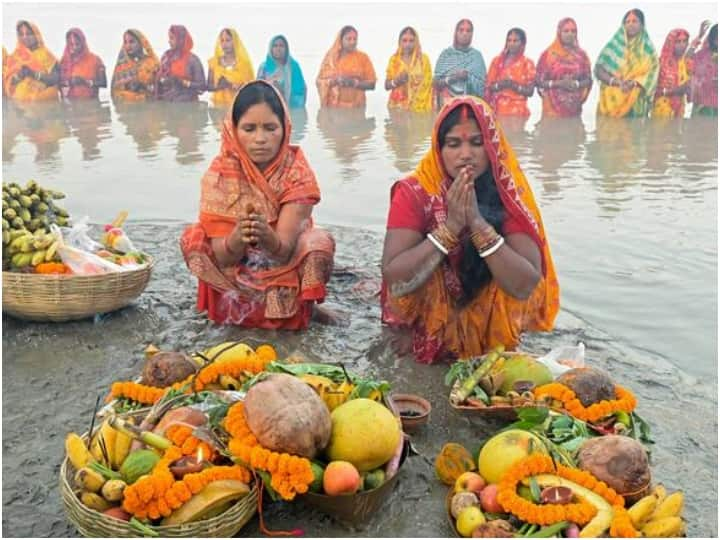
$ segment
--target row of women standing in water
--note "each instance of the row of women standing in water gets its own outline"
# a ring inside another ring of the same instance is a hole
[[[578,27],[572,18],[560,20],[555,41],[543,53],[536,64],[524,55],[527,37],[520,27],[508,31],[504,50],[486,68],[483,56],[472,44],[474,29],[472,22],[465,19],[456,24],[453,45],[442,52],[433,71],[427,54],[423,53],[417,31],[409,26],[400,31],[397,50],[388,63],[385,82],[389,107],[421,112],[440,108],[448,99],[462,94],[483,97],[499,115],[527,117],[530,113],[526,103],[536,89],[542,98],[544,116],[578,117],[594,81],[589,58],[578,42]],[[676,28],[668,34],[659,59],[645,27],[644,14],[636,8],[625,14],[621,26],[601,52],[593,73],[600,83],[598,114],[615,117],[683,117],[687,99],[693,102],[693,114],[717,115],[717,25],[704,24],[691,44],[688,31]],[[192,101],[207,89],[216,105],[228,105],[241,84],[256,78],[268,80],[277,87],[291,108],[304,107],[308,90],[300,66],[291,55],[287,39],[281,35],[271,38],[266,59],[255,73],[246,50],[235,29],[223,29],[217,39],[214,56],[209,60],[207,80],[200,60],[192,53],[193,41],[185,26],[170,26],[169,35],[170,48],[159,61],[146,37],[137,30],[127,30],[110,85],[113,97],[131,101],[153,98],[172,101]],[[57,99],[57,87],[69,99],[97,96],[98,88],[107,86],[103,62],[89,51],[84,35],[78,28],[67,31],[67,45],[59,66],[44,46],[38,29],[24,20],[17,24],[18,44],[14,53],[8,57],[3,79],[5,93],[18,100]],[[323,60],[316,82],[322,106],[346,108],[364,107],[366,92],[375,89],[377,78],[370,57],[357,49],[358,33],[353,26],[344,26]]]

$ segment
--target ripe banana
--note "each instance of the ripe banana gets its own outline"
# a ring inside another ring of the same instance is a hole
[[[235,378],[231,376],[227,375],[220,375],[219,382],[222,387],[227,390],[239,390],[242,386],[242,382]]]
[[[123,480],[117,479],[111,479],[104,483],[102,487],[102,495],[104,499],[108,501],[113,502],[121,501],[123,498],[123,493],[127,485]]]
[[[685,531],[685,524],[681,517],[675,516],[671,516],[652,520],[642,528],[642,532],[645,537],[679,537],[684,535]]]
[[[89,508],[96,510],[99,512],[103,512],[111,507],[112,505],[102,497],[98,494],[87,491],[83,491],[80,496],[80,499],[83,504]]]
[[[70,433],[66,436],[65,443],[66,452],[70,461],[75,469],[80,469],[86,465],[91,461],[92,457],[90,453],[87,449],[84,442],[80,436],[75,433]]]
[[[45,260],[46,262],[50,262],[55,256],[57,252],[57,250],[59,246],[59,240],[55,240],[48,248],[45,253]]]
[[[665,498],[656,508],[650,519],[651,520],[657,520],[663,518],[676,516],[681,518],[684,506],[684,495],[682,491],[676,491]]]
[[[650,519],[657,506],[657,497],[653,494],[651,494],[642,498],[631,507],[628,510],[628,514],[633,525],[637,529],[641,529],[644,524]]]
[[[46,250],[40,250],[32,254],[32,257],[30,265],[32,266],[36,266],[45,261]]]
[[[74,479],[77,486],[83,489],[97,494],[103,487],[106,481],[106,479],[98,472],[86,466],[77,470]]]
[[[114,445],[113,454],[111,455],[112,467],[115,470],[119,470],[122,464],[130,452],[131,445],[133,440],[130,436],[116,430],[116,435]],[[125,423],[133,426],[134,422],[132,418],[128,418]]]

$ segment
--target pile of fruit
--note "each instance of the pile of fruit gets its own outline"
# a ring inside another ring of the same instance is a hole
[[[631,391],[618,385],[603,371],[593,367],[577,367],[566,371],[554,378],[550,370],[545,364],[526,354],[505,352],[500,347],[478,359],[457,362],[450,367],[445,380],[446,384],[452,387],[449,399],[452,407],[481,411],[502,408],[510,410],[527,407],[545,407],[566,413],[573,418],[582,421],[590,429],[599,434],[621,434],[649,441],[649,427],[635,412],[636,400]]]
[[[57,251],[58,244],[55,236],[49,233],[51,225],[65,226],[69,225],[69,214],[53,201],[66,197],[63,193],[44,188],[31,179],[24,188],[14,182],[2,182],[2,209],[3,269],[21,269],[47,262],[59,262]]]
[[[270,344],[254,348],[239,342],[227,342],[195,354],[161,351],[150,345],[140,381],[119,381],[112,384],[105,408],[99,413],[106,418],[88,443],[76,434],[67,435],[66,453],[74,469],[74,487],[81,504],[112,517],[129,521],[140,530],[153,532],[152,526],[193,522],[247,494],[254,474],[260,475],[269,494],[287,501],[310,491],[333,496],[377,488],[398,473],[404,442],[399,419],[380,402],[389,385],[351,375],[340,366],[281,361]]]
[[[636,440],[622,435],[586,436],[574,452],[559,448],[544,433],[511,427],[489,438],[481,447],[476,460],[461,444],[447,443],[436,458],[435,468],[438,478],[451,487],[447,500],[447,511],[456,532],[462,537],[600,537],[606,535],[614,537],[676,537],[685,534],[685,523],[682,517],[684,493],[678,491],[668,495],[662,485],[652,486],[651,472],[645,448]],[[557,419],[564,415],[548,413]]]

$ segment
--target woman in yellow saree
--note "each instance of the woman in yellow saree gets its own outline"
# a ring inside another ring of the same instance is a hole
[[[358,32],[353,26],[345,26],[341,30],[331,48],[324,58],[316,82],[320,98],[321,107],[336,107],[345,108],[364,107],[366,102],[365,91],[374,90],[377,78],[372,64],[366,53],[357,50]]]
[[[119,53],[112,79],[111,88],[112,98],[129,102],[144,101],[153,97],[155,91],[154,84],[159,66],[159,60],[148,40],[138,29],[128,29],[123,36],[123,45]]]
[[[42,36],[35,25],[27,21],[22,20],[17,23],[16,28],[18,41],[14,52],[8,57],[3,76],[3,85],[6,95],[17,101],[26,102],[58,100],[59,96],[58,88],[60,77],[60,71],[58,61],[45,46]]]
[[[455,98],[443,107],[436,120],[432,135],[432,146],[413,173],[393,185],[382,262],[382,319],[387,324],[411,329],[416,360],[422,363],[431,363],[442,359],[478,356],[501,343],[510,350],[516,346],[523,331],[547,331],[552,329],[559,307],[559,288],[540,213],[528,182],[490,106],[479,98],[467,96]]]
[[[624,16],[622,25],[601,52],[595,67],[595,76],[601,81],[599,102],[597,111],[599,115],[615,117],[647,117],[656,86],[658,73],[658,58],[645,26],[644,13],[638,9],[632,9]]]
[[[236,30],[229,28],[224,28],[220,33],[216,41],[214,56],[208,60],[208,91],[212,93],[212,101],[215,106],[219,107],[231,104],[238,89],[244,84],[254,79],[254,68],[247,52]]]
[[[397,52],[390,58],[386,72],[385,89],[391,92],[388,99],[388,107],[392,109],[403,109],[415,112],[426,112],[431,110],[432,86],[432,69],[428,56],[422,52],[417,32],[411,27],[405,27],[400,33]]]

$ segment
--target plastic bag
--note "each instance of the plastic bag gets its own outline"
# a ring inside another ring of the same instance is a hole
[[[90,253],[93,253],[102,248],[102,245],[91,238],[88,233],[89,229],[88,221],[89,217],[85,216],[74,224],[71,228],[58,229],[58,232],[62,231],[61,236],[64,243],[67,247],[73,248]]]
[[[105,231],[102,236],[103,245],[107,248],[125,254],[136,251],[134,246],[129,238],[121,228],[110,225],[105,225]]]
[[[102,274],[110,272],[120,272],[129,270],[130,268],[115,264],[94,254],[69,244],[65,239],[65,236],[57,226],[52,225],[51,230],[59,240],[59,245],[57,249],[57,253],[60,257],[63,263],[69,267],[74,274],[79,275],[87,275]],[[85,243],[81,229],[74,230],[83,224],[78,223],[70,231],[76,233],[72,240],[75,242]],[[87,238],[90,242],[94,242],[88,237]],[[84,233],[86,235],[86,229]]]
[[[545,355],[537,359],[549,368],[554,378],[555,377],[573,368],[584,367],[585,363],[585,344],[579,341],[578,344],[573,346],[565,346],[557,347],[553,349]]]

